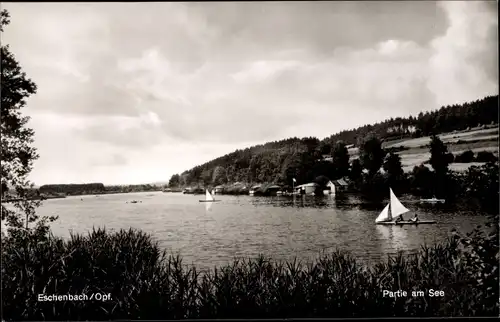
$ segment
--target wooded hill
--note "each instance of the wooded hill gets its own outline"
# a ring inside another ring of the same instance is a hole
[[[108,193],[123,193],[136,192],[153,191],[157,191],[161,190],[160,186],[150,185],[151,184],[127,185],[120,185],[106,186],[102,183],[89,183],[87,184],[56,184],[42,185],[39,189],[39,193],[50,194],[54,194],[61,193],[69,195],[103,194]]]
[[[89,183],[87,184],[52,184],[44,185],[40,186],[39,191],[41,193],[62,193],[71,195],[76,194],[81,194],[82,192],[94,194],[95,193],[101,193],[105,191],[105,186],[101,183]]]
[[[332,168],[332,162],[322,161],[322,156],[333,154],[337,142],[341,141],[348,145],[358,145],[360,141],[369,135],[374,135],[383,141],[424,136],[462,130],[487,124],[498,123],[498,95],[470,102],[443,107],[431,112],[421,112],[418,116],[391,118],[384,121],[370,125],[365,125],[355,129],[342,131],[322,140],[314,137],[299,138],[295,137],[263,144],[230,153],[184,172],[180,175],[176,174],[170,179],[169,186],[173,187],[177,186],[198,185],[205,186],[236,182],[258,183],[267,182],[290,184],[292,178],[296,178],[298,183],[311,182],[316,176],[324,175],[332,179],[336,179],[345,175],[345,169]]]

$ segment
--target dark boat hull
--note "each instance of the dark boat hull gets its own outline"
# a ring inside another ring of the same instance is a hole
[[[415,222],[411,221],[402,221],[398,222],[379,222],[375,224],[382,225],[411,225],[428,224],[434,224],[437,222],[435,221],[419,221]]]

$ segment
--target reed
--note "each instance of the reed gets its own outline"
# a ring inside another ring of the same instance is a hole
[[[329,317],[456,316],[498,316],[498,232],[488,235],[481,228],[466,236],[453,236],[445,243],[423,248],[415,255],[397,255],[370,267],[359,264],[349,253],[338,251],[322,255],[314,262],[276,262],[263,256],[249,260],[236,260],[229,265],[204,272],[183,264],[180,256],[168,255],[148,234],[134,230],[111,232],[101,229],[95,229],[87,235],[72,235],[68,241],[57,237],[39,238],[19,235],[2,239],[2,295],[4,320],[89,320],[134,319]],[[90,297],[93,293],[110,294],[110,300],[63,301],[57,302],[38,301],[39,294],[85,294]],[[383,296],[383,290],[406,290],[410,296],[396,299]],[[431,289],[445,291],[445,297],[432,297],[427,293]],[[426,292],[424,297],[410,297],[412,290]]]

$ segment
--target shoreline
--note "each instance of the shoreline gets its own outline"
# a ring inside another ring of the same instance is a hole
[[[115,191],[94,193],[87,193],[69,194],[57,196],[52,195],[48,196],[35,197],[27,198],[26,200],[42,200],[40,201],[51,199],[63,199],[68,197],[89,196],[93,195],[97,196],[101,195],[118,194],[141,193],[149,192],[153,193],[154,192],[161,192],[161,190],[156,190],[152,191],[131,191],[127,192],[121,191]],[[10,203],[24,200],[23,198],[12,198],[3,200],[2,199],[2,203]]]

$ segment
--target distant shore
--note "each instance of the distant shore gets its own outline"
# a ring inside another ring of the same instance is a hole
[[[55,199],[59,199],[66,198],[66,196],[44,196],[38,197],[39,196],[35,197],[27,198],[27,200],[38,200]],[[8,203],[22,201],[25,199],[23,198],[10,198],[6,199],[3,199],[2,202],[4,203]]]
[[[159,192],[162,190],[156,190],[152,191],[113,191],[97,192],[93,192],[85,193],[87,192],[71,194],[49,195],[34,196],[34,197],[27,198],[27,200],[39,200],[58,199],[62,199],[67,197],[76,196],[87,196],[92,195],[99,196],[97,195],[120,194],[130,193],[149,192]],[[22,198],[3,198],[1,203],[8,203],[21,201],[24,199]],[[181,190],[177,192],[181,192],[183,190]]]

